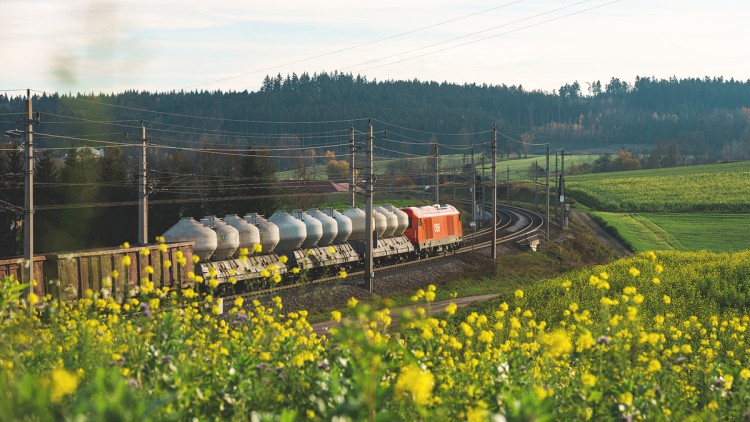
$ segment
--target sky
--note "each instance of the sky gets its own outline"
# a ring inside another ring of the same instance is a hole
[[[750,79],[750,50],[745,29],[750,22],[749,0],[512,0],[488,1],[423,0],[364,2],[333,0],[312,1],[140,0],[0,0],[0,90],[31,89],[69,93],[115,93],[127,90],[147,91],[197,90],[258,91],[265,76],[338,71],[364,76],[369,80],[412,80],[521,86],[527,90],[556,91],[561,85],[578,81],[585,92],[589,83],[598,80],[605,84],[614,76],[632,83],[637,75],[660,78],[720,76],[744,80]]]

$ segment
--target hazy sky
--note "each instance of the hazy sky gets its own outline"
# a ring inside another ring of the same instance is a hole
[[[527,89],[554,90],[577,79],[585,90],[588,82],[599,80],[605,83],[615,76],[632,83],[635,76],[680,77],[722,76],[750,80],[750,51],[746,28],[750,25],[750,0],[527,0],[487,1],[419,0],[366,2],[331,0],[314,1],[134,0],[0,0],[0,89],[28,88],[64,92],[119,92],[125,90],[258,90],[265,74],[311,73],[338,70],[380,80],[416,79],[464,83],[522,85]]]

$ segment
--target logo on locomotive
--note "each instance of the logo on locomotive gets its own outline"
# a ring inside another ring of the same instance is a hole
[[[439,223],[435,223],[433,227],[433,232],[438,233],[441,231],[440,225]]]

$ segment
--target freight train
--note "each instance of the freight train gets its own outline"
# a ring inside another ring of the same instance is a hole
[[[362,208],[350,207],[342,213],[332,208],[324,209],[296,210],[289,213],[280,210],[267,219],[257,214],[249,214],[241,218],[236,215],[229,215],[222,219],[212,216],[205,217],[199,221],[186,217],[163,234],[165,242],[194,242],[193,255],[197,257],[195,273],[204,279],[214,278],[222,282],[260,283],[267,279],[295,278],[296,273],[314,277],[362,267],[366,244],[366,213]],[[378,266],[453,251],[462,245],[462,230],[459,211],[450,205],[397,208],[390,205],[373,207],[373,261]]]
[[[240,287],[254,288],[304,276],[313,277],[361,268],[366,248],[366,213],[362,208],[351,207],[342,212],[332,209],[284,212],[276,212],[267,219],[258,214],[228,215],[223,218],[208,216],[198,221],[190,217],[182,219],[163,234],[164,244],[50,254],[35,257],[36,278],[42,280],[34,289],[39,296],[49,294],[61,300],[72,300],[82,296],[87,290],[99,291],[104,279],[117,270],[118,276],[111,280],[111,294],[119,299],[137,287],[143,277],[150,277],[157,285],[174,289],[194,287],[196,278],[215,279],[224,286],[240,284]],[[439,205],[398,208],[388,205],[373,208],[373,261],[377,265],[413,260],[454,251],[462,246],[463,237],[460,213],[453,205]],[[7,267],[0,264],[0,273],[22,273],[16,260],[7,260]]]

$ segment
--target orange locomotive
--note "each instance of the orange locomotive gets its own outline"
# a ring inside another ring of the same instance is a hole
[[[460,213],[454,206],[437,204],[432,206],[412,207],[401,208],[409,216],[409,224],[404,234],[414,245],[420,255],[427,256],[442,252],[454,251],[462,246],[462,226],[460,218]]]

